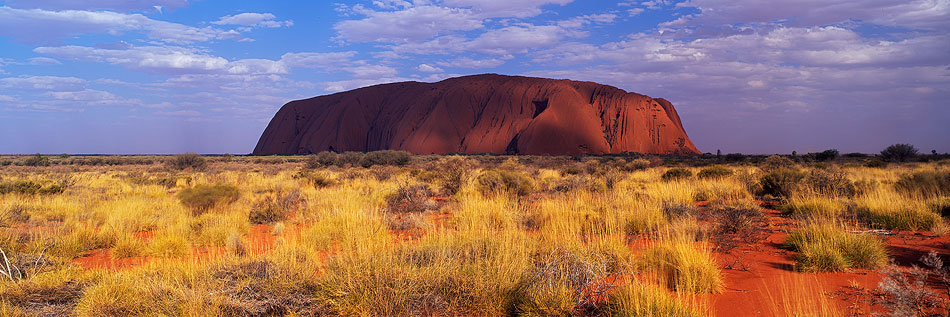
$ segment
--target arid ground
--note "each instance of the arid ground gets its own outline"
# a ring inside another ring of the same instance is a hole
[[[299,156],[1,156],[0,162],[0,315],[84,316],[125,315],[479,315],[762,316],[948,315],[950,243],[950,159],[922,156],[912,162],[886,163],[874,155],[726,156],[707,155],[690,157],[634,156],[553,157],[533,156],[413,156],[400,151]]]

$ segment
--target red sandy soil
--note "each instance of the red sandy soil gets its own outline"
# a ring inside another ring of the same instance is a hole
[[[117,270],[136,266],[155,261],[193,261],[197,263],[205,263],[225,256],[228,252],[225,247],[193,246],[190,256],[170,258],[138,257],[115,259],[111,256],[112,248],[92,250],[84,256],[71,261],[87,269],[110,269]],[[244,237],[246,251],[250,254],[254,255],[266,253],[274,247],[279,236],[272,234],[273,227],[269,225],[254,225]],[[301,226],[288,225],[285,228],[283,236],[292,235],[299,238]],[[146,242],[154,236],[154,232],[139,232],[134,235]]]
[[[757,243],[741,245],[727,254],[713,252],[722,267],[725,286],[723,293],[695,296],[694,300],[715,316],[747,316],[758,315],[767,316],[784,315],[784,305],[793,305],[800,301],[815,303],[823,297],[845,315],[860,316],[886,310],[874,301],[877,295],[874,291],[881,279],[882,274],[868,270],[853,270],[848,272],[826,273],[802,273],[794,271],[794,253],[781,247],[787,237],[786,231],[796,228],[796,223],[762,202],[770,225],[766,238]],[[907,266],[919,263],[919,258],[933,249],[946,259],[950,252],[950,236],[936,236],[928,233],[910,232],[896,232],[883,238],[896,265]],[[224,256],[227,251],[222,247],[194,247],[191,256],[171,259],[139,258],[112,259],[109,249],[93,250],[89,254],[73,261],[87,268],[92,268],[116,270],[135,266],[154,261],[188,261],[205,262]],[[265,225],[255,225],[245,237],[249,254],[262,254],[273,248],[278,238],[271,233],[272,227]],[[426,214],[427,220],[437,226],[448,226],[451,214],[444,208],[437,212]],[[630,237],[630,249],[637,254],[650,243],[647,236]],[[401,242],[419,239],[419,232],[393,232]],[[629,277],[610,276],[607,282],[618,285],[629,281]],[[285,233],[299,236],[301,226],[289,226]],[[152,233],[139,233],[138,237],[146,240],[151,238]],[[937,293],[946,297],[946,291],[932,285]],[[706,209],[704,201],[696,205]]]
[[[370,151],[387,149],[404,150],[418,154],[476,153],[573,155],[633,152],[661,154],[700,154],[684,130],[678,114],[671,103],[661,98],[654,98],[591,82],[487,74],[453,78],[435,83],[406,82],[378,85],[309,99],[293,101],[283,106],[269,123],[252,154],[257,155],[284,154],[307,154],[325,151]]]
[[[875,290],[882,277],[880,273],[869,270],[852,270],[848,272],[824,273],[801,273],[794,271],[794,252],[780,248],[787,237],[785,230],[794,228],[795,223],[766,205],[766,213],[772,228],[767,238],[756,244],[741,246],[731,252],[738,255],[742,265],[735,265],[737,256],[714,253],[723,268],[725,288],[723,293],[704,296],[710,312],[717,316],[784,315],[783,305],[795,303],[802,300],[817,304],[820,296],[826,296],[830,304],[835,304],[844,315],[860,316],[876,312],[882,312],[886,309],[875,303]],[[896,264],[904,266],[920,265],[919,259],[932,249],[946,258],[950,249],[950,236],[937,236],[911,232],[899,232],[884,237],[885,243]],[[946,293],[935,288],[938,294]]]

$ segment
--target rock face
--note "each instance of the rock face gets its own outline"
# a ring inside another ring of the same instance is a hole
[[[476,153],[550,155],[600,154],[629,152],[690,155],[699,153],[684,131],[680,118],[670,102],[591,82],[508,76],[489,74],[454,78],[435,83],[405,82],[379,85],[323,96],[290,102],[281,108],[264,131],[253,153],[258,155],[277,154],[307,154],[325,151],[371,151],[387,149],[403,150],[418,154]]]

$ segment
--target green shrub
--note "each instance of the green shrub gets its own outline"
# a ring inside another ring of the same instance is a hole
[[[24,161],[24,165],[29,166],[49,166],[50,162],[49,158],[45,157],[39,153],[36,154],[28,158]]]
[[[477,179],[477,187],[482,194],[486,195],[494,193],[500,193],[504,192],[519,196],[526,196],[534,191],[534,186],[530,177],[521,172],[505,170],[490,170],[481,174]]]
[[[376,151],[367,153],[359,160],[359,164],[364,168],[368,168],[375,165],[382,165],[403,166],[408,164],[411,158],[411,153],[404,151],[383,150],[381,151]]]
[[[912,145],[908,144],[894,144],[889,146],[880,152],[880,156],[882,160],[887,161],[900,162],[904,162],[914,158],[918,155],[918,149]]]
[[[4,194],[13,193],[27,195],[37,195],[35,194],[46,195],[58,194],[65,191],[65,184],[61,183],[52,183],[44,185],[43,183],[25,180],[19,180],[17,181],[0,183],[0,194]]]
[[[170,169],[177,170],[183,170],[190,169],[196,171],[202,170],[206,167],[207,163],[205,158],[198,154],[194,153],[185,153],[176,155],[170,158],[165,161],[165,165]]]
[[[694,174],[690,170],[683,168],[671,168],[662,175],[662,179],[666,181],[678,180],[683,179],[690,178]]]
[[[732,175],[733,171],[727,167],[720,165],[712,165],[714,166],[709,166],[702,169],[697,175],[700,179],[715,178],[723,178]]]
[[[351,166],[357,166],[361,160],[363,158],[364,154],[360,152],[353,152],[345,152],[339,155],[336,165],[339,167],[344,167],[348,165]]]
[[[799,270],[807,272],[822,272],[841,271],[853,268],[859,268],[872,269],[884,266],[888,261],[888,255],[882,242],[870,235],[850,233],[835,225],[829,224],[810,224],[791,233],[785,242],[785,246],[794,251],[799,252],[796,258],[796,265]]]
[[[916,197],[931,198],[941,196],[950,196],[950,171],[921,171],[911,174],[902,176],[895,184],[896,189],[903,194]]]
[[[635,159],[622,165],[618,166],[622,171],[630,172],[634,171],[643,170],[650,168],[652,164],[649,160],[640,158],[641,159]]]
[[[806,177],[805,173],[795,169],[782,168],[773,170],[761,177],[759,182],[761,195],[769,195],[777,197],[788,197],[797,190],[799,183]]]
[[[840,155],[838,150],[834,149],[831,149],[816,153],[815,154],[815,160],[820,161],[827,161],[836,159],[839,155]]]
[[[339,165],[340,155],[336,153],[327,151],[324,151],[314,155],[310,155],[307,160],[307,168],[313,169],[323,167],[327,167],[333,165]]]
[[[200,185],[190,188],[184,189],[176,195],[182,204],[192,209],[196,214],[200,214],[216,206],[229,204],[237,200],[240,195],[239,189],[235,186],[231,185],[219,185]]]
[[[866,163],[865,166],[871,168],[883,168],[887,166],[889,164],[885,161],[881,160],[871,160]]]

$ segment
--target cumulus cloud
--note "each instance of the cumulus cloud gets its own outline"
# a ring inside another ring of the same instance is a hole
[[[0,6],[0,35],[12,37],[18,41],[26,43],[49,43],[73,36],[85,34],[100,34],[104,33],[116,35],[130,31],[138,31],[144,33],[149,38],[169,43],[184,44],[207,41],[217,39],[240,39],[244,38],[239,33],[233,30],[226,31],[209,27],[200,28],[169,22],[154,20],[140,14],[129,14],[106,11],[85,11],[77,10],[49,11],[41,9],[22,9]]]
[[[898,26],[933,29],[950,27],[950,0],[887,0],[869,1],[855,0],[835,1],[813,0],[784,0],[766,1],[744,0],[689,0],[676,6],[683,7],[692,7],[702,11],[698,14],[685,16],[664,26],[685,26],[769,22],[782,21],[791,26],[815,26],[832,24],[852,20],[859,20],[887,26]]]
[[[537,16],[542,13],[541,7],[545,5],[566,5],[574,0],[445,0],[444,4],[449,6],[458,7],[470,7],[478,12],[480,16],[488,18],[501,17],[516,17],[521,18]]]
[[[494,68],[505,64],[505,59],[509,59],[513,57],[509,56],[505,58],[478,59],[466,58],[460,58],[449,61],[445,61],[439,62],[437,64],[444,67],[465,68],[473,69]]]
[[[444,70],[440,68],[426,64],[420,64],[416,69],[419,71],[429,73],[437,73],[444,72]]]
[[[212,22],[212,24],[221,25],[237,25],[272,28],[288,27],[293,25],[293,21],[279,21],[275,20],[276,16],[270,13],[243,13],[235,15],[229,15],[221,17],[218,21]]]
[[[55,59],[44,57],[33,57],[35,58],[30,58],[28,61],[30,65],[43,66],[54,65],[58,65],[62,64],[61,62]]]
[[[346,52],[332,52],[322,53],[310,52],[288,53],[284,54],[281,58],[282,62],[289,67],[314,68],[321,68],[325,69],[330,68],[349,62],[349,60],[358,53],[354,51],[348,51]]]
[[[24,75],[16,77],[0,78],[0,87],[12,90],[27,90],[50,91],[75,91],[83,89],[88,81],[84,79],[73,77],[45,76],[34,76]]]
[[[483,27],[481,19],[474,14],[472,10],[425,5],[423,6],[416,6],[396,11],[381,11],[365,10],[359,11],[367,17],[357,20],[345,20],[334,25],[334,29],[338,32],[340,38],[356,42],[384,42],[397,43],[424,40],[448,32],[473,30]]]

